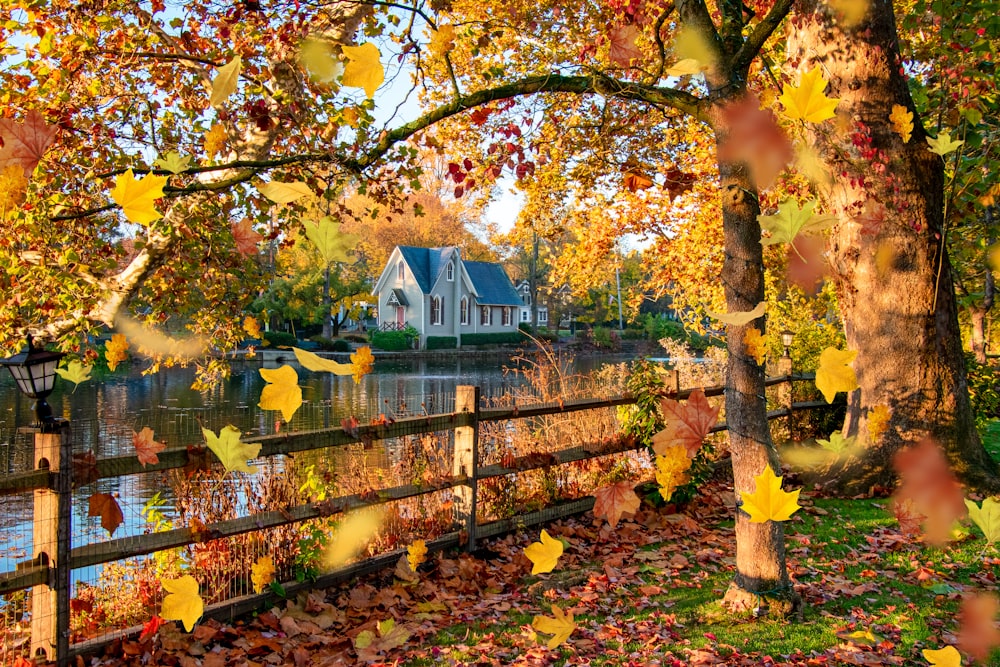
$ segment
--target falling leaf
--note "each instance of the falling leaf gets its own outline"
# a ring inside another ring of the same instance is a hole
[[[864,236],[877,236],[887,219],[888,211],[884,205],[872,198],[868,198],[865,202],[862,212],[859,216],[855,217],[855,221],[861,225],[861,234]]]
[[[344,86],[364,88],[368,99],[373,98],[375,92],[384,80],[384,70],[380,60],[380,52],[373,42],[367,42],[357,47],[347,46],[342,47],[342,52],[348,60],[345,66],[342,81]]]
[[[161,579],[161,585],[167,593],[162,602],[160,616],[166,620],[181,620],[186,631],[190,632],[204,611],[204,602],[199,593],[199,584],[191,575],[185,575],[177,579]]]
[[[148,464],[155,465],[159,463],[158,454],[166,448],[165,444],[154,441],[154,431],[148,427],[144,427],[140,432],[133,432],[133,445],[139,461],[144,467]]]
[[[857,351],[841,350],[828,346],[821,354],[815,376],[816,387],[821,391],[827,403],[832,403],[837,392],[849,392],[858,388],[856,374],[850,365],[857,356]]]
[[[176,151],[169,151],[167,155],[159,158],[152,164],[154,168],[165,170],[175,174],[182,173],[191,167],[191,156],[182,156]]]
[[[750,521],[754,523],[763,523],[770,520],[777,521],[787,521],[800,507],[797,502],[800,490],[786,492],[781,489],[781,484],[783,477],[776,476],[768,464],[762,473],[755,477],[755,490],[752,494],[741,490],[741,496],[743,500],[742,509],[750,515]]]
[[[323,560],[325,567],[335,569],[344,565],[360,553],[377,533],[384,519],[385,509],[376,507],[362,509],[348,515],[338,523],[337,527],[330,539]]]
[[[801,119],[809,122],[818,123],[835,116],[834,110],[840,100],[826,97],[823,92],[829,83],[823,76],[818,65],[802,75],[800,84],[797,88],[785,83],[783,87],[783,92],[779,99],[785,109],[785,115],[792,120]]]
[[[942,156],[954,151],[959,147],[964,144],[964,140],[952,140],[948,131],[941,131],[937,138],[927,137],[926,140],[929,145],[929,150],[932,152]]]
[[[254,230],[252,220],[245,218],[239,222],[231,224],[231,231],[233,235],[237,252],[245,256],[256,256],[257,252],[257,245],[264,237]]]
[[[125,361],[128,357],[127,351],[128,349],[128,344],[124,334],[113,334],[110,341],[106,343],[105,350],[105,357],[109,370],[113,372],[115,371],[119,362]]]
[[[888,428],[891,414],[890,408],[885,405],[878,405],[871,408],[867,415],[867,426],[869,438],[871,442],[876,442]]]
[[[547,643],[548,649],[554,649],[567,640],[575,629],[576,625],[573,615],[564,611],[556,605],[552,605],[553,617],[538,615],[533,618],[532,627],[539,632],[553,635]]]
[[[665,501],[669,501],[676,489],[689,481],[689,477],[685,472],[691,468],[692,460],[686,453],[686,449],[683,445],[667,446],[664,453],[655,457],[655,478],[658,485],[661,498]]]
[[[0,170],[0,220],[13,214],[25,202],[27,191],[28,179],[20,166],[13,164]]]
[[[796,236],[801,233],[806,234],[818,232],[829,228],[836,223],[837,217],[830,215],[819,215],[812,213],[818,201],[812,200],[804,203],[801,208],[794,199],[790,198],[780,203],[778,207],[778,213],[774,215],[757,215],[762,230],[770,233],[770,237],[760,239],[763,246],[778,243],[792,243]]]
[[[25,116],[23,122],[19,123],[9,118],[0,119],[0,171],[10,166],[16,166],[22,168],[25,178],[30,179],[35,168],[48,148],[54,141],[58,130],[57,126],[46,123],[43,116],[36,110],[29,110]]]
[[[72,481],[74,489],[87,485],[101,478],[101,474],[97,464],[96,456],[92,450],[88,450],[84,452],[77,452],[72,455]]]
[[[633,60],[642,60],[643,53],[636,43],[637,38],[642,34],[638,26],[632,23],[611,28],[608,33],[608,38],[610,46],[609,53],[609,59],[613,64],[623,67],[630,67]]]
[[[771,109],[761,109],[759,99],[750,92],[723,106],[723,117],[727,130],[718,145],[719,159],[748,163],[751,175],[759,189],[769,188],[781,172],[794,158],[794,147],[784,130],[779,126]]]
[[[595,490],[595,503],[593,509],[594,516],[598,518],[606,518],[612,528],[616,527],[623,514],[633,515],[639,509],[641,501],[634,491],[635,483],[628,481],[623,481]]]
[[[926,649],[921,650],[923,657],[932,665],[938,667],[961,667],[961,655],[955,647],[951,646],[946,646],[945,648],[936,650]]]
[[[204,134],[203,145],[205,151],[211,158],[224,149],[228,140],[228,136],[224,126],[220,123],[216,123]]]
[[[764,315],[766,308],[766,303],[761,301],[750,311],[738,311],[726,313],[717,313],[710,310],[706,310],[706,315],[723,323],[738,326],[742,326]]]
[[[795,165],[797,170],[809,180],[813,184],[821,187],[825,187],[831,185],[833,180],[828,169],[827,169],[822,157],[813,145],[799,145],[796,150]]]
[[[262,333],[260,329],[260,325],[258,321],[255,317],[249,315],[245,317],[242,327],[245,333],[252,338],[256,338],[258,339],[262,337]]]
[[[704,439],[716,423],[721,406],[712,407],[701,389],[693,390],[685,404],[667,397],[660,402],[665,418],[664,428],[652,437],[652,449],[658,454],[663,454],[667,447],[678,445],[683,446],[688,457],[694,458]]]
[[[257,472],[257,468],[248,464],[249,460],[256,458],[259,454],[261,447],[260,443],[248,444],[240,441],[241,433],[240,429],[232,425],[227,425],[221,429],[218,436],[211,430],[203,427],[202,431],[208,447],[219,459],[227,472],[242,472],[253,474]]]
[[[350,263],[354,260],[349,254],[355,247],[360,240],[360,235],[341,232],[342,224],[327,215],[316,222],[306,221],[304,227],[307,238],[311,241],[327,264],[338,262]]]
[[[830,434],[829,440],[819,439],[816,442],[823,448],[836,454],[840,454],[853,448],[856,444],[857,439],[856,436],[845,437],[842,431],[836,431]]]
[[[291,203],[305,196],[311,196],[313,193],[312,189],[308,184],[299,181],[289,182],[273,181],[261,183],[257,186],[258,191],[270,200],[276,203],[283,204]]]
[[[893,129],[901,138],[904,143],[908,143],[911,137],[914,126],[913,122],[914,114],[903,106],[894,104],[891,112],[889,118],[890,123]]]
[[[993,648],[1000,645],[1000,630],[997,629],[995,621],[1000,605],[995,594],[989,593],[982,594],[970,594],[964,597],[959,614],[959,629],[956,635],[956,643],[959,649],[970,656],[976,661],[982,663],[986,662]]]
[[[257,559],[251,568],[251,580],[255,592],[260,593],[273,581],[276,570],[272,557],[268,555],[264,555]]]
[[[142,643],[149,639],[152,639],[157,633],[159,629],[165,622],[163,618],[154,614],[152,618],[144,624],[139,637],[139,642]]]
[[[221,106],[237,88],[242,62],[241,58],[237,56],[224,65],[218,68],[217,73],[212,82],[212,87],[210,99],[210,106]]]
[[[125,216],[131,222],[143,225],[147,225],[163,216],[155,208],[155,200],[163,197],[163,187],[167,181],[167,177],[147,174],[141,179],[136,180],[132,169],[128,169],[125,173],[116,176],[116,184],[111,193],[112,199],[120,205]]]
[[[407,547],[407,561],[412,571],[416,572],[418,566],[425,561],[427,553],[427,548],[424,540],[415,540],[412,544]]]
[[[880,242],[877,246],[874,253],[874,262],[877,276],[884,280],[889,274],[893,267],[896,254],[891,243],[887,242]]]
[[[930,544],[945,545],[951,538],[951,530],[956,521],[964,517],[967,511],[962,487],[953,473],[941,448],[934,440],[928,438],[915,445],[898,451],[893,458],[893,466],[899,475],[900,483],[894,494],[894,504],[912,502],[911,513],[923,515],[924,536]]]
[[[442,58],[453,49],[455,38],[455,30],[453,25],[447,24],[439,25],[436,30],[432,30],[430,39],[429,48],[431,52],[435,57]]]
[[[339,363],[333,360],[322,357],[314,353],[298,348],[292,348],[292,349],[299,363],[305,368],[312,371],[321,372],[330,372],[340,376],[352,375],[354,371],[352,364]]]
[[[309,36],[300,44],[299,60],[308,72],[312,80],[318,83],[331,83],[341,76],[344,70],[343,64],[335,58],[332,44],[321,37]]]
[[[1000,537],[1000,503],[991,497],[987,497],[982,503],[981,507],[971,500],[965,499],[965,504],[968,510],[969,517],[980,529],[983,533],[987,541],[987,544],[994,544]]]
[[[676,32],[673,47],[675,55],[681,60],[694,60],[703,69],[708,69],[712,67],[715,61],[714,51],[704,37],[697,29],[688,27]]]
[[[111,494],[103,493],[95,493],[88,497],[89,510],[88,511],[88,516],[93,517],[101,516],[101,526],[108,531],[109,536],[113,536],[116,528],[122,524],[124,520],[123,513],[116,499]]]
[[[260,374],[267,383],[262,391],[258,406],[265,410],[280,410],[284,419],[289,422],[302,403],[302,391],[298,384],[298,376],[294,368],[288,365],[284,365],[276,369],[259,369]]]
[[[665,74],[676,77],[700,74],[704,69],[700,62],[692,58],[686,58],[679,61],[665,70]]]
[[[636,192],[640,190],[644,190],[652,187],[653,181],[644,175],[631,171],[626,173],[623,179],[624,186],[631,192]]]
[[[744,330],[743,342],[747,354],[754,358],[758,365],[763,365],[766,359],[767,353],[766,339],[756,327],[750,327]]]
[[[352,370],[353,368],[353,377],[356,384],[360,383],[363,376],[373,371],[374,363],[374,357],[369,346],[365,346],[360,348],[355,352],[350,355]]]
[[[797,286],[808,294],[815,294],[827,271],[828,264],[824,254],[826,247],[826,240],[822,237],[800,234],[787,246],[786,257],[787,262],[786,277],[789,283]]]
[[[860,23],[868,12],[869,4],[869,0],[830,0],[829,5],[837,14],[840,24],[846,28],[851,28]]]
[[[93,369],[93,365],[85,365],[79,360],[75,359],[68,362],[65,368],[57,368],[55,371],[63,380],[72,382],[77,385],[91,379],[91,372]]]
[[[551,572],[555,567],[564,549],[563,543],[553,538],[543,529],[540,535],[540,542],[534,542],[524,549],[524,554],[533,564],[531,575]]]

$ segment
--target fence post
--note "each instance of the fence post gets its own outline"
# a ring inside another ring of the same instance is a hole
[[[54,661],[61,666],[67,664],[69,643],[69,609],[70,572],[68,568],[71,534],[71,464],[72,448],[69,436],[69,422],[59,419],[53,432],[36,432],[34,443],[34,469],[46,468],[55,473],[54,489],[36,489],[33,493],[33,550],[36,561],[49,567],[48,583],[31,589],[31,656],[36,657],[41,650],[49,661]]]
[[[782,384],[778,385],[778,399],[779,405],[787,411],[787,420],[788,438],[792,437],[793,422],[792,409],[793,403],[792,380],[792,359],[787,353],[778,359],[778,372],[780,376],[784,376],[785,380]]]
[[[467,484],[455,488],[456,498],[455,510],[459,521],[464,522],[467,535],[467,552],[475,550],[477,497],[479,416],[480,390],[479,386],[456,386],[456,412],[464,412],[473,414],[473,426],[463,426],[455,428],[455,437],[453,467],[453,475],[465,475],[468,479]]]

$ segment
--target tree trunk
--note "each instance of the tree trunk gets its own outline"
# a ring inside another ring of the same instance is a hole
[[[334,317],[331,311],[332,305],[332,301],[330,293],[330,267],[328,263],[324,272],[324,285],[322,297],[323,309],[323,321],[322,336],[327,339],[331,339],[339,333],[339,326],[334,326]]]
[[[902,447],[930,436],[941,442],[956,472],[965,483],[983,490],[1000,491],[997,466],[986,453],[976,432],[969,401],[951,269],[943,241],[943,158],[929,151],[919,119],[915,119],[913,135],[905,145],[888,122],[894,104],[916,113],[902,71],[891,1],[871,0],[866,17],[852,29],[841,26],[832,18],[836,12],[825,2],[803,0],[788,39],[789,62],[802,73],[818,66],[831,81],[827,96],[840,99],[837,120],[806,125],[835,182],[826,194],[828,210],[840,218],[830,237],[830,263],[845,324],[848,348],[859,352],[854,364],[861,390],[851,393],[844,431],[866,444],[863,452],[832,469],[831,484],[847,494],[889,490],[894,482],[892,455]],[[867,418],[878,405],[891,410],[887,431],[870,438]],[[884,223],[863,213],[867,201],[870,212],[884,206]]]
[[[987,308],[980,306],[975,306],[968,309],[971,322],[971,347],[977,362],[984,365],[987,361],[986,352],[986,344],[985,325],[987,312]]]

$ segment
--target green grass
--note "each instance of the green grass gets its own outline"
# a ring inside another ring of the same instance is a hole
[[[992,420],[987,426],[982,434],[982,438],[984,446],[987,451],[996,461],[1000,462],[1000,420]]]

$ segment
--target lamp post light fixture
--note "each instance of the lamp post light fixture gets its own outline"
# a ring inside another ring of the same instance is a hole
[[[64,353],[50,351],[34,346],[30,333],[27,337],[27,344],[21,352],[6,359],[0,359],[0,365],[6,366],[15,380],[21,392],[36,401],[34,408],[42,432],[50,432],[56,429],[59,421],[53,417],[52,410],[46,400],[53,390],[57,368],[61,359],[65,356]]]
[[[787,329],[781,332],[781,340],[784,347],[784,352],[783,356],[786,358],[790,358],[790,348],[792,344],[794,337],[794,332]]]

